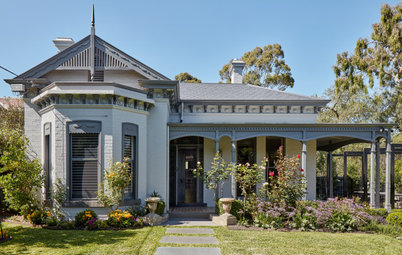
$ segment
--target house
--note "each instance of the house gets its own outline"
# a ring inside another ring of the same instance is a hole
[[[132,57],[95,35],[95,27],[93,21],[90,35],[77,42],[69,38],[59,38],[54,41],[59,53],[13,79],[7,79],[12,91],[23,94],[25,113],[25,132],[37,156],[42,162],[46,178],[46,185],[43,190],[44,197],[58,178],[69,187],[68,199],[64,209],[71,215],[85,207],[101,208],[96,196],[104,171],[114,162],[128,156],[132,163],[134,175],[131,188],[125,191],[125,205],[134,205],[156,190],[167,203],[167,208],[184,205],[195,206],[214,204],[212,191],[206,189],[199,179],[192,177],[197,160],[202,162],[207,171],[215,153],[218,149],[227,161],[259,162],[266,156],[273,156],[281,145],[288,156],[301,155],[301,166],[305,171],[308,184],[306,198],[312,200],[316,198],[316,151],[327,151],[330,163],[332,151],[350,143],[363,142],[371,143],[371,195],[379,191],[375,184],[374,172],[379,171],[379,165],[374,164],[378,139],[386,139],[389,147],[392,124],[326,124],[316,123],[318,112],[330,101],[251,85],[242,84],[243,61],[234,60],[231,67],[231,84],[208,83],[188,84],[172,80]],[[224,185],[223,197],[234,197],[238,195],[236,184],[232,179]],[[386,207],[390,209],[390,164],[387,160],[387,172]],[[328,178],[328,195],[332,196],[332,178]],[[372,195],[371,206],[380,206]],[[330,164],[328,176],[332,176]],[[268,169],[273,167],[271,159]]]

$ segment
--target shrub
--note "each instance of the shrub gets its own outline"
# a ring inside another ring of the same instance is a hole
[[[74,229],[75,225],[74,222],[70,221],[60,221],[59,224],[60,228],[67,230],[71,230]]]
[[[0,187],[4,194],[4,198],[10,208],[21,212],[24,217],[31,213],[39,208],[40,202],[35,192],[40,188],[43,181],[41,163],[36,159],[30,159],[28,156],[28,147],[29,143],[22,130],[14,129],[10,128],[9,123],[1,123],[0,128]]]
[[[135,205],[137,206],[133,206],[129,209],[128,210],[135,218],[142,217],[146,215],[147,213],[147,208],[141,205]]]
[[[163,215],[165,208],[165,202],[161,200],[161,201],[158,202],[157,208],[155,212],[159,215]]]
[[[57,226],[59,224],[58,219],[56,216],[51,216],[47,218],[45,222],[46,225],[51,226]]]
[[[392,212],[388,215],[386,219],[388,223],[397,226],[402,227],[402,212],[396,211],[397,212]]]
[[[120,228],[134,227],[137,223],[137,219],[127,211],[121,211],[117,209],[116,210],[108,214],[108,218],[107,222],[109,226]]]
[[[269,182],[264,183],[260,189],[259,196],[273,203],[284,202],[290,207],[295,207],[298,200],[302,199],[305,192],[307,186],[307,182],[304,173],[304,169],[299,168],[300,160],[300,156],[291,157],[291,158],[282,155],[282,146],[278,152],[280,158],[274,163],[277,169],[277,173],[273,172],[269,172]]]
[[[93,224],[94,226],[94,219],[96,223],[97,219],[98,221],[98,217],[96,214],[93,210],[88,209],[86,210],[85,210],[76,214],[75,219],[75,226],[81,228],[85,228],[88,226],[87,224],[89,221],[92,222],[90,225],[91,228]]]
[[[287,211],[285,202],[277,203],[265,202],[258,199],[256,200],[257,204],[256,210],[252,216],[254,225],[259,227],[268,228],[279,228],[283,226],[288,223],[289,219],[293,217],[295,213],[292,211]]]
[[[344,232],[351,231],[357,229],[356,221],[353,217],[353,216],[348,213],[344,212],[334,211],[331,216],[326,223],[325,226],[332,231],[337,232]]]
[[[373,221],[368,224],[362,227],[361,230],[366,231],[370,231],[374,232],[388,235],[396,237],[398,236],[402,236],[402,227],[399,227],[395,225],[383,224]]]
[[[129,186],[132,179],[133,173],[129,163],[129,159],[125,157],[123,163],[119,162],[112,164],[110,168],[106,170],[104,175],[104,179],[100,186],[97,197],[98,199],[103,205],[112,209],[118,209],[123,199],[123,190]]]
[[[383,208],[376,209],[372,208],[367,208],[366,212],[370,215],[374,217],[381,217],[386,218],[388,216],[388,212],[387,209]]]
[[[46,221],[49,216],[50,218],[50,212],[48,211],[39,210],[35,210],[30,214],[27,215],[28,220],[34,225],[41,225],[46,224]]]
[[[236,217],[238,221],[241,217],[241,212],[245,211],[244,210],[243,203],[241,200],[235,200],[232,204],[232,209],[231,207],[230,213]],[[220,215],[224,213],[223,207],[221,202],[219,200],[218,205],[218,214]]]

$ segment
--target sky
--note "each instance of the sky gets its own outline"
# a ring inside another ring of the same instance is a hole
[[[95,4],[96,35],[171,79],[180,72],[188,72],[205,82],[219,82],[219,69],[233,58],[240,58],[244,53],[257,47],[277,43],[281,45],[285,55],[285,61],[291,68],[292,75],[295,80],[294,88],[286,90],[297,94],[322,96],[323,92],[333,84],[335,77],[332,68],[336,63],[336,55],[345,51],[353,52],[356,39],[371,36],[372,24],[379,22],[381,5],[385,3],[395,6],[400,1],[356,0],[249,0],[245,1],[231,0],[193,0],[106,1],[71,0],[67,1],[50,0],[44,1],[0,0],[0,65],[18,74],[22,73],[58,53],[52,41],[58,37],[71,37],[76,42],[89,34],[92,9],[92,4]],[[8,84],[2,80],[15,77],[0,68],[0,97],[13,95]]]

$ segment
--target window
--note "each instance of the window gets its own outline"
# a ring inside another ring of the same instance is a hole
[[[99,157],[99,144],[100,122],[90,121],[78,121],[73,123],[69,124],[70,140],[70,177],[71,199],[95,199],[97,195],[99,179],[100,158]]]
[[[136,198],[136,193],[137,159],[137,140],[138,128],[136,125],[128,123],[123,123],[122,130],[122,135],[123,139],[122,144],[122,152],[123,158],[128,158],[128,162],[130,167],[130,169],[133,173],[133,177],[131,181],[130,186],[124,190],[124,199],[132,199]]]
[[[50,145],[51,124],[52,123],[46,123],[44,126],[44,163],[43,168],[44,166],[45,184],[45,199],[48,200],[50,199],[52,182],[51,160]]]

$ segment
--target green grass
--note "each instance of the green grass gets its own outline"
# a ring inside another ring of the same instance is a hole
[[[4,243],[0,244],[0,253],[3,254],[142,254],[154,254],[161,238],[165,231],[165,227],[148,227],[140,229],[134,229],[115,231],[110,230],[106,231],[57,230],[51,230],[27,227],[22,227],[18,225],[3,223],[4,227],[8,230],[13,239]]]
[[[224,228],[215,229],[216,235],[220,243],[219,247],[221,248],[222,254],[240,254],[244,255],[249,254],[377,254],[402,254],[402,241],[389,236],[376,234],[344,233],[306,232],[299,232],[255,231],[240,231],[228,230]]]
[[[245,231],[228,230],[222,227],[213,227],[220,245],[193,245],[201,247],[220,247],[223,255],[232,254],[358,254],[402,254],[402,241],[389,236],[377,234],[345,233],[303,232]],[[82,231],[74,230],[58,231],[27,227],[12,224],[4,223],[5,227],[14,238],[10,241],[0,244],[0,254],[121,254],[154,254],[158,246],[190,246],[188,245],[175,245],[159,244],[160,239],[164,235],[166,227],[148,227],[134,230],[106,231]]]

